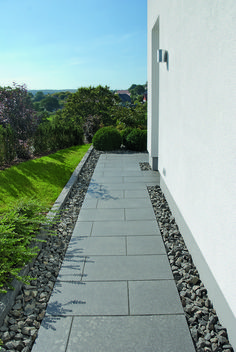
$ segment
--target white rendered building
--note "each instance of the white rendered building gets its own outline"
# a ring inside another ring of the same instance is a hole
[[[236,0],[148,0],[148,148],[150,163],[154,169],[158,169],[161,177],[161,186],[203,282],[206,287],[221,322],[227,329],[231,343],[236,351],[236,198]]]

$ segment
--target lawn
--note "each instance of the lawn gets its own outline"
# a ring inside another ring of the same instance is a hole
[[[32,241],[35,237],[42,223],[45,222],[45,207],[50,208],[58,197],[73,172],[91,145],[83,145],[62,150],[47,156],[21,163],[19,165],[0,171],[0,293],[5,292],[14,277],[21,281],[28,278],[19,276],[20,269],[38,254],[38,248],[31,246]]]
[[[39,203],[48,207],[52,206],[70,177],[74,170],[91,145],[82,145],[73,147],[59,151],[53,154],[36,159],[23,162],[16,166],[0,171],[0,212],[5,212],[17,201],[22,200],[35,199],[39,201]]]

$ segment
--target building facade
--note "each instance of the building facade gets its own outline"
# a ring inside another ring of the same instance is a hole
[[[161,186],[195,264],[222,323],[227,329],[231,343],[236,350],[236,229],[236,116],[236,0],[148,0],[148,148],[150,163],[154,169],[160,172]]]

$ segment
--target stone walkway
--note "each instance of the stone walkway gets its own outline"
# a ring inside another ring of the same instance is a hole
[[[155,185],[159,183],[158,173],[153,171],[140,171],[139,162],[148,162],[148,155],[144,153],[132,154],[102,154],[99,159],[78,219],[60,272],[47,308],[46,316],[43,321],[33,348],[32,352],[79,352],[142,352],[146,351],[165,352],[196,352],[194,348],[163,243],[147,190],[147,185]]]

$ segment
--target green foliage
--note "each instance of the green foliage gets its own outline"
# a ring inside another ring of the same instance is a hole
[[[40,101],[40,103],[41,107],[50,112],[52,112],[58,110],[60,107],[59,103],[57,98],[52,96],[46,96],[45,98]]]
[[[93,141],[94,148],[98,150],[107,151],[116,150],[120,148],[121,144],[121,136],[117,129],[113,127],[104,127],[100,129],[95,133],[95,134],[92,141]]]
[[[58,150],[66,148],[77,145],[83,144],[83,132],[82,128],[79,123],[74,122],[73,120],[68,118],[66,119],[60,110],[51,120],[48,120],[40,124],[37,129],[34,138],[33,147],[34,145],[35,154],[40,154],[44,153]]]
[[[126,138],[127,142],[127,145],[128,149],[136,151],[146,151],[147,149],[147,130],[143,130],[136,128],[138,129],[133,129],[128,135]]]
[[[126,128],[120,132],[122,139],[122,143],[126,148],[127,146],[127,137],[133,130],[133,128],[132,127],[128,127]]]
[[[38,102],[45,98],[45,96],[43,92],[42,91],[38,91],[35,95],[34,97],[34,101],[37,102]]]
[[[118,106],[114,109],[113,113],[115,121],[116,119],[117,126],[121,125],[123,129],[127,127],[146,129],[147,127],[147,103],[140,103],[135,106],[126,107],[122,106]]]
[[[82,124],[85,123],[87,116],[100,116],[103,125],[107,126],[113,124],[114,122],[111,117],[110,110],[116,104],[118,97],[111,92],[108,87],[96,86],[98,87],[81,88],[75,93],[70,95],[64,109],[66,117],[72,118],[74,121],[78,121]]]
[[[91,115],[87,117],[83,125],[83,129],[85,137],[87,142],[90,143],[92,142],[92,139],[94,135],[99,129],[101,126],[101,118],[98,116],[93,116]]]
[[[138,101],[142,101],[143,94],[144,94],[147,89],[147,84],[141,85],[131,84],[133,85],[129,88],[129,92],[131,93],[131,100],[133,104],[136,100]]]
[[[0,165],[2,165],[6,163],[11,163],[9,162],[13,161],[16,156],[16,152],[15,137],[14,133],[10,125],[8,124],[4,129],[4,127],[0,125]]]
[[[21,153],[22,149],[21,146],[24,145],[24,148],[30,149],[30,139],[33,135],[37,124],[37,117],[36,113],[33,108],[31,99],[28,94],[26,87],[24,85],[20,85],[14,84],[13,87],[0,87],[0,124],[5,128],[10,125],[14,138],[15,151],[18,157],[22,157]]]
[[[45,215],[43,215],[45,211],[44,207],[40,206],[38,202],[32,200],[28,202],[20,202],[7,213],[0,215],[0,289],[0,293],[4,292],[5,290],[1,288],[9,288],[10,282],[15,278],[21,281],[27,281],[28,277],[22,277],[18,274],[24,266],[37,255],[39,249],[35,246],[32,246],[32,242],[39,230],[40,226],[45,220]]]

